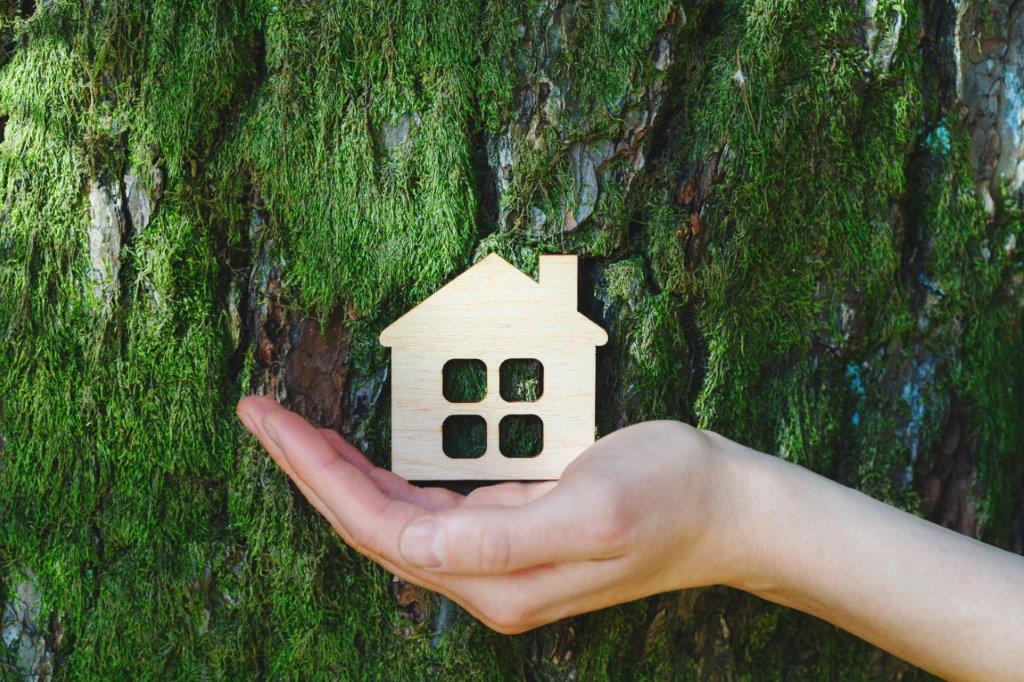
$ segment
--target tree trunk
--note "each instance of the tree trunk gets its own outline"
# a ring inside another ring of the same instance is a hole
[[[145,2],[0,0],[0,572],[4,673],[45,678],[532,678],[918,677],[921,673],[820,621],[720,587],[663,595],[507,638],[489,631],[450,602],[398,581],[346,548],[236,423],[233,403],[248,392],[271,393],[319,424],[338,429],[383,466],[389,457],[389,357],[376,341],[381,328],[492,250],[534,275],[538,253],[578,253],[582,262],[581,308],[611,333],[598,358],[599,432],[652,418],[682,419],[797,463],[962,532],[1019,552],[1024,542],[1024,258],[1024,1],[694,2],[375,3],[164,0]]]

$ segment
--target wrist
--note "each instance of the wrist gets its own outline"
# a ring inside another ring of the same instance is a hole
[[[713,529],[714,550],[718,558],[718,576],[711,582],[750,592],[766,589],[771,582],[771,567],[776,564],[771,551],[776,547],[775,528],[781,496],[776,491],[789,466],[774,457],[745,447],[716,434],[708,432],[716,453],[717,480]]]

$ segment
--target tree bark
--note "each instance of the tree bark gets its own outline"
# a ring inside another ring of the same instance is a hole
[[[389,374],[379,331],[478,259],[493,251],[534,275],[540,253],[578,253],[582,262],[581,309],[611,334],[598,359],[598,432],[657,417],[684,420],[778,455],[949,527],[1020,553],[1024,547],[1024,258],[1024,1],[820,3],[671,2],[365,3],[159,0],[143,3],[0,0],[0,572],[4,674],[34,679],[185,678],[603,678],[922,677],[921,672],[817,620],[721,587],[663,595],[507,638],[488,631],[452,603],[395,579],[346,548],[234,421],[233,404],[251,391],[272,394],[318,424],[339,430],[382,466],[389,458]]]

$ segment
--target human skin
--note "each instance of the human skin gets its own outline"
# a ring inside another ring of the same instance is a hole
[[[804,469],[679,422],[655,421],[628,427],[603,438],[577,457],[558,482],[496,484],[462,495],[442,488],[418,487],[373,464],[335,432],[317,428],[264,395],[241,400],[238,417],[347,544],[401,578],[449,596],[490,627],[502,633],[519,633],[561,618],[668,591],[719,583],[816,615],[935,674],[952,679],[1019,679],[1024,672],[1024,559],[910,515]]]

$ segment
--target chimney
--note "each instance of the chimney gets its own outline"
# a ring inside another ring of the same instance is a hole
[[[539,283],[544,289],[547,295],[560,306],[574,311],[577,310],[578,276],[577,271],[577,255],[540,255],[539,260]]]

